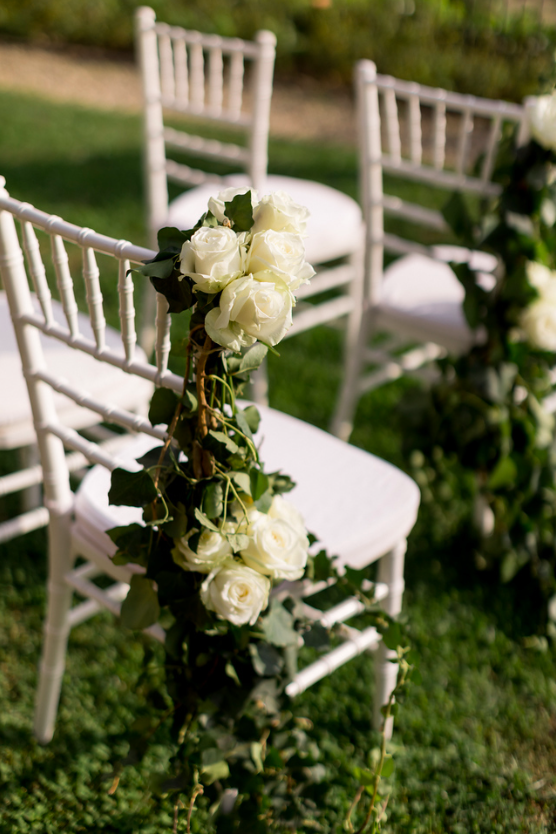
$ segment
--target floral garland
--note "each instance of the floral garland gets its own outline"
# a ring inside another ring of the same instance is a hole
[[[170,311],[188,323],[188,334],[182,343],[186,369],[181,397],[164,387],[155,391],[148,416],[153,425],[168,425],[168,439],[140,459],[141,471],[113,470],[109,499],[112,504],[142,507],[144,523],[112,529],[109,534],[117,546],[115,564],[138,563],[146,571],[134,575],[120,614],[124,627],[145,628],[161,619],[165,629],[165,694],[160,695],[160,674],[147,686],[148,706],[127,758],[116,764],[113,791],[125,763],[143,758],[149,737],[171,716],[174,751],[166,777],[156,776],[159,794],[174,793],[176,822],[181,793],[189,797],[187,831],[196,800],[211,808],[213,816],[231,800],[227,787],[236,794],[235,814],[251,823],[253,831],[266,831],[279,821],[292,828],[317,812],[322,767],[306,732],[308,724],[299,724],[285,707],[284,686],[295,674],[299,646],[326,649],[331,633],[304,615],[303,606],[284,590],[272,596],[273,585],[305,579],[334,584],[335,601],[355,594],[369,607],[373,601],[365,591],[367,572],[346,569],[340,575],[325,552],[310,555],[311,537],[298,511],[284,496],[295,484],[282,472],[265,473],[254,438],[260,419],[256,407],[237,402],[251,374],[290,328],[296,289],[311,278],[315,271],[305,262],[303,238],[309,213],[281,192],[260,199],[245,189],[228,189],[209,201],[209,208],[192,231],[164,228],[159,234],[160,251],[153,260],[138,268],[168,300]],[[320,608],[329,605],[327,590],[310,603]],[[402,640],[394,623],[389,642],[394,649]],[[386,757],[384,749],[374,783],[374,795]],[[373,620],[388,628],[387,618],[375,612]],[[404,682],[410,666],[400,653]],[[391,698],[385,716],[393,709]]]
[[[529,100],[525,109],[531,140],[517,148],[514,136],[504,138],[494,178],[502,187],[501,195],[491,204],[482,204],[477,212],[456,192],[443,210],[447,221],[466,248],[486,250],[496,255],[498,266],[489,284],[467,264],[451,264],[465,291],[464,310],[469,326],[485,337],[464,356],[440,360],[441,379],[430,391],[402,404],[405,426],[414,428],[405,437],[410,464],[425,499],[446,533],[460,513],[460,532],[466,528],[465,545],[473,553],[479,569],[498,565],[502,581],[509,581],[527,563],[546,596],[556,591],[554,543],[556,539],[556,450],[554,442],[554,419],[544,403],[553,390],[556,357],[556,93]],[[470,537],[469,516],[474,520],[474,533]]]

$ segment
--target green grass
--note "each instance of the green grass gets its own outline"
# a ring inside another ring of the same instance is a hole
[[[502,586],[472,568],[472,555],[461,551],[457,541],[436,540],[423,514],[409,542],[404,612],[419,659],[423,683],[413,687],[399,715],[392,746],[397,764],[385,830],[394,834],[544,833],[556,832],[556,653],[546,641],[530,638],[538,631],[538,600],[527,586]],[[32,739],[32,715],[45,595],[46,562],[44,533],[39,532],[0,547],[0,834],[32,832],[136,832],[157,834],[172,830],[171,806],[153,798],[148,789],[149,774],[163,768],[165,747],[156,747],[142,766],[128,768],[116,793],[109,797],[111,764],[126,748],[121,736],[145,703],[136,686],[144,650],[152,644],[140,635],[124,633],[109,615],[99,616],[72,631],[56,734],[50,746],[41,748]],[[140,157],[140,120],[0,93],[3,129],[0,133],[0,169],[13,196],[115,236],[144,243]],[[377,739],[369,729],[372,692],[372,659],[364,655],[293,702],[296,713],[310,718],[323,755],[327,786],[325,832],[337,832],[357,787],[350,769],[364,761]],[[284,342],[270,364],[272,404],[325,428],[330,418],[341,370],[341,334],[334,329],[324,329]],[[353,151],[282,142],[271,145],[272,170],[322,179],[354,194],[356,186],[356,160]],[[411,383],[400,382],[365,396],[358,407],[353,442],[399,464],[401,440],[393,417],[400,392]],[[182,817],[178,831],[186,831]]]

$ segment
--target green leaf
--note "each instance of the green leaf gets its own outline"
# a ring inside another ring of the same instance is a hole
[[[151,476],[147,471],[143,470],[139,472],[133,473],[121,468],[117,468],[112,471],[111,480],[111,485],[108,496],[109,503],[113,505],[123,505],[128,506],[141,507],[153,501],[157,498],[158,493]]]
[[[193,390],[191,390],[188,388],[181,399],[182,404],[186,410],[192,413],[198,409],[198,402],[197,397]]]
[[[225,672],[227,676],[233,680],[238,687],[241,687],[241,683],[236,670],[232,663],[228,662],[225,666]]]
[[[387,648],[392,650],[396,650],[398,646],[402,645],[402,635],[400,627],[397,622],[392,622],[384,633],[383,636],[383,641]]]
[[[240,362],[239,369],[240,373],[249,373],[257,369],[261,364],[265,358],[268,352],[268,348],[260,342],[256,342],[253,346],[249,348],[243,356]]]
[[[393,759],[388,756],[384,761],[381,773],[381,778],[387,778],[391,777],[394,772],[395,768],[395,763]]]
[[[267,489],[255,502],[254,500],[254,505],[257,510],[262,513],[268,513],[272,505],[273,497],[272,493]]]
[[[375,774],[370,770],[354,767],[354,775],[360,784],[366,787],[374,785],[375,781]]]
[[[180,313],[192,307],[195,300],[192,293],[190,282],[182,275],[177,270],[173,269],[167,277],[150,275],[150,280],[155,290],[165,296],[168,302],[168,313]]]
[[[330,642],[330,636],[328,630],[319,623],[314,623],[310,629],[303,634],[304,645],[319,650],[323,650],[329,646]]]
[[[237,453],[239,448],[233,439],[228,436],[223,432],[214,430],[210,430],[208,434],[214,440],[220,445],[222,445],[232,454]]]
[[[262,625],[263,631],[269,643],[281,647],[297,645],[299,635],[293,627],[294,618],[275,597],[271,602],[269,613],[262,620]]]
[[[198,508],[195,508],[194,513],[196,519],[205,527],[213,532],[219,532],[218,527],[210,521],[208,517]]]
[[[230,774],[230,769],[227,762],[222,759],[221,761],[208,765],[204,765],[201,769],[201,778],[206,785],[211,785],[219,779],[227,779]]]
[[[250,538],[246,535],[242,534],[226,534],[225,538],[228,541],[234,552],[240,552],[244,550],[248,547]]]
[[[244,415],[241,411],[238,411],[235,416],[235,420],[238,428],[246,437],[252,440],[252,433],[249,425]]]
[[[441,210],[446,221],[459,239],[465,244],[473,245],[474,241],[473,233],[474,229],[474,224],[467,205],[461,192],[455,191]]]
[[[203,494],[202,505],[202,509],[208,518],[217,518],[223,513],[223,493],[222,484],[219,482],[213,482],[207,486]]]
[[[261,471],[259,469],[253,468],[250,472],[251,495],[254,501],[258,500],[267,490],[269,487],[269,478]]]
[[[264,770],[264,766],[262,757],[263,747],[262,742],[253,742],[250,749],[251,755],[252,760],[255,765],[257,773],[262,773]]]
[[[144,629],[157,622],[160,612],[160,608],[156,591],[154,590],[152,580],[135,574],[131,579],[129,592],[122,604],[120,617],[122,625],[131,629]]]
[[[158,279],[162,281],[169,279],[173,272],[175,267],[174,255],[171,255],[166,258],[155,259],[140,266],[134,268],[133,271],[141,274],[146,277]]]
[[[249,643],[249,649],[251,656],[254,669],[259,676],[266,677],[273,677],[281,671],[283,667],[283,660],[279,652],[270,644],[263,642]]]
[[[508,487],[514,485],[517,475],[517,468],[512,458],[508,456],[500,459],[491,474],[487,485],[489,489],[495,490],[501,487]]]
[[[260,415],[257,409],[254,405],[250,405],[245,408],[242,413],[252,433],[254,434],[257,432],[260,422]]]
[[[234,472],[232,476],[232,481],[238,486],[240,490],[248,495],[251,495],[251,483],[249,473],[243,471],[239,472]]]
[[[114,564],[126,564],[130,562],[141,564],[146,566],[151,540],[151,531],[143,525],[136,523],[130,525],[117,527],[106,531],[113,542],[117,545],[118,549],[117,553],[112,557]]]
[[[325,550],[321,550],[314,558],[313,562],[314,572],[314,580],[317,582],[322,581],[334,576],[334,570],[330,559]]]
[[[251,192],[249,191],[244,194],[238,194],[230,201],[225,203],[225,214],[231,222],[236,232],[249,231],[253,225],[253,212]]]
[[[164,424],[169,425],[173,418],[179,400],[176,394],[168,388],[162,387],[156,389],[151,400],[148,416],[152,425]]]
[[[159,250],[174,249],[178,252],[180,252],[184,242],[190,238],[190,235],[173,227],[164,227],[158,231],[157,238]]]

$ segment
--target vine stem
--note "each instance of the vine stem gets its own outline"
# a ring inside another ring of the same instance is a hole
[[[207,360],[213,343],[209,335],[207,333],[203,347],[198,357],[196,371],[196,386],[198,401],[198,435],[202,440],[208,434],[208,419],[207,421],[208,406],[205,387],[206,377],[205,369]]]
[[[194,789],[191,799],[188,811],[187,822],[187,830],[188,834],[190,834],[190,828],[191,818],[194,806],[195,801],[198,795],[204,794],[204,790],[202,785],[198,784]]]

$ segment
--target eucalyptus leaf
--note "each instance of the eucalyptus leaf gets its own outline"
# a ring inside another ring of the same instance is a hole
[[[255,643],[251,642],[249,648],[254,668],[257,674],[263,677],[272,677],[280,673],[283,667],[283,660],[279,652],[271,645],[265,642],[259,642]]]
[[[242,413],[252,433],[255,434],[258,430],[261,418],[258,410],[254,405],[250,405],[245,408]]]
[[[124,469],[117,468],[112,471],[111,478],[111,486],[108,495],[109,504],[126,506],[141,507],[157,499],[158,493],[151,476],[145,469],[134,473]]]
[[[238,486],[241,491],[248,495],[251,495],[251,482],[249,473],[242,471],[240,472],[234,472],[231,477],[233,482]]]
[[[257,341],[253,346],[249,348],[243,356],[239,366],[240,373],[249,373],[259,368],[268,353],[268,347]]]
[[[275,597],[271,602],[269,613],[262,618],[262,625],[263,631],[269,643],[275,646],[284,647],[293,645],[297,645],[299,636],[297,631],[293,627],[293,617]]]

